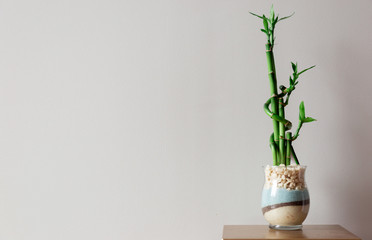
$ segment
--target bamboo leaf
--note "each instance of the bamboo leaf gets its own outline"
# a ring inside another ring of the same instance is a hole
[[[293,72],[296,73],[297,71],[297,65],[292,62],[291,63]]]
[[[263,24],[266,31],[268,31],[268,22],[265,16],[266,15],[263,15],[264,19],[263,17]]]
[[[260,16],[254,13],[250,12],[248,13],[253,14],[251,15],[255,16],[262,19],[265,17],[261,16]]]
[[[294,12],[290,15],[279,19],[278,22],[282,20],[284,20],[293,16],[295,13]]]
[[[309,117],[307,117],[302,121],[306,123],[309,122],[318,121],[316,119]]]
[[[293,79],[294,84],[297,84],[298,81],[297,80],[298,77],[295,75],[294,74]]]
[[[272,4],[270,12],[270,18],[271,22],[274,22],[275,17],[274,8]]]
[[[293,81],[292,77],[289,78],[290,84],[290,85],[294,85],[294,81]]]
[[[297,74],[299,75],[315,67],[315,66],[316,65],[312,66],[304,70]]]
[[[303,100],[300,104],[299,109],[299,119],[300,121],[304,121],[305,117],[305,108]]]
[[[266,30],[264,29],[260,29],[261,31],[267,34]]]

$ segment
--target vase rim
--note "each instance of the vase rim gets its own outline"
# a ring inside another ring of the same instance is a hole
[[[277,168],[290,167],[294,167],[307,168],[307,166],[305,165],[293,165],[283,166],[275,165],[271,165],[267,164],[269,165],[264,165],[261,167],[266,168],[268,166],[272,168]]]

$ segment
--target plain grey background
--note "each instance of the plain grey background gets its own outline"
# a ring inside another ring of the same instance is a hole
[[[158,1],[70,0],[64,1],[0,1],[0,240],[119,239],[221,239],[223,224],[266,224],[260,210],[260,197],[263,180],[262,166],[272,162],[268,139],[272,131],[272,124],[261,108],[270,95],[265,58],[265,35],[259,31],[263,23],[247,12],[268,13],[272,2],[281,16],[297,12],[292,18],[278,24],[275,51],[279,83],[287,84],[291,72],[290,61],[298,61],[300,69],[317,64],[315,69],[303,75],[290,103],[288,116],[296,127],[299,102],[304,99],[307,114],[319,120],[304,126],[300,137],[294,144],[302,164],[308,166],[307,180],[311,196],[311,209],[305,224],[340,224],[364,239],[372,238],[371,184],[372,180],[371,76],[372,50],[372,1],[257,1],[213,0]]]

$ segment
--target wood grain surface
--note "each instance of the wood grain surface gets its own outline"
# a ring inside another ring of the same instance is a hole
[[[362,240],[356,236],[339,225],[305,225],[302,230],[290,231],[283,231],[270,229],[267,225],[225,225],[223,231],[223,240],[254,240],[275,239],[298,240],[298,239],[319,240]]]

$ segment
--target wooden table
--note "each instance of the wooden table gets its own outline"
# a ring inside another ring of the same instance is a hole
[[[298,239],[319,240],[362,240],[356,236],[339,225],[305,225],[302,230],[290,231],[284,231],[269,229],[268,225],[225,225],[223,231],[223,240],[254,240],[275,239],[298,240]]]

